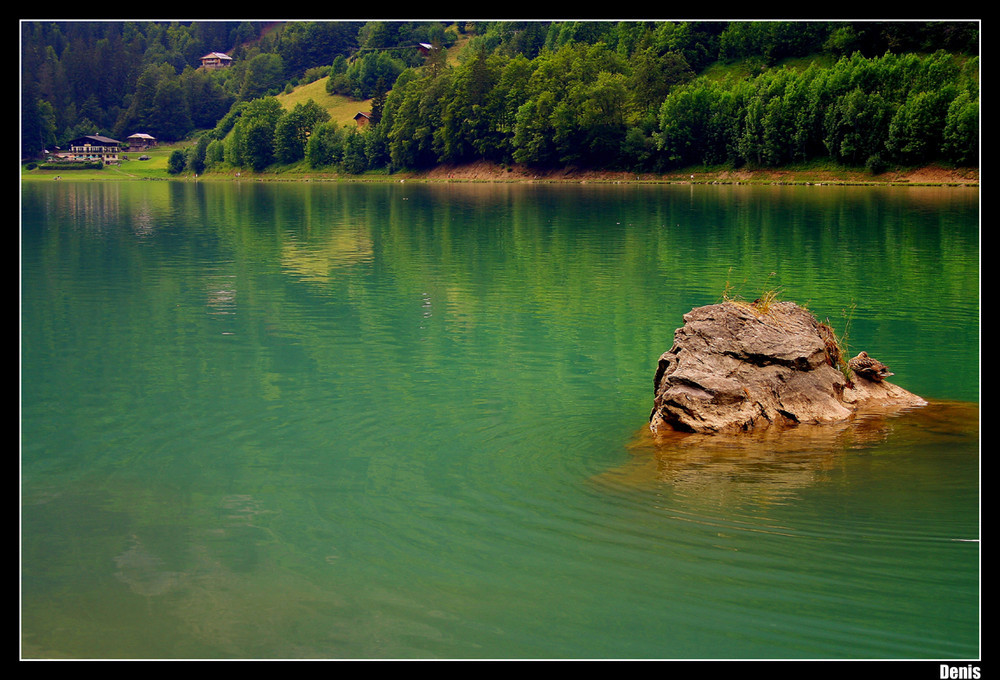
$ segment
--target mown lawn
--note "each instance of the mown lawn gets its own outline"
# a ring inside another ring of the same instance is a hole
[[[57,179],[78,181],[87,180],[161,179],[168,179],[167,161],[173,150],[189,146],[189,141],[176,144],[164,145],[139,152],[125,152],[120,156],[129,158],[122,161],[120,166],[107,166],[99,170],[43,169],[37,168],[29,170],[22,166],[21,176],[22,180],[52,180]],[[149,160],[141,161],[137,159],[141,156],[149,156]]]

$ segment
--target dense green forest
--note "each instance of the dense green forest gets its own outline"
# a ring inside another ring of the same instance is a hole
[[[975,22],[539,22],[276,22],[23,22],[21,27],[22,157],[27,159],[85,133],[122,138],[141,130],[166,141],[191,140],[186,154],[172,162],[172,172],[264,168],[280,163],[353,173],[414,169],[480,160],[543,167],[568,166],[654,172],[697,165],[768,167],[819,160],[878,171],[890,166],[941,162],[962,166],[979,165],[979,24]],[[275,95],[326,78],[326,92],[371,101],[371,124],[361,129],[330,120],[327,111],[311,102],[284,109]],[[200,57],[215,50],[232,55],[234,65],[214,72],[198,68]]]

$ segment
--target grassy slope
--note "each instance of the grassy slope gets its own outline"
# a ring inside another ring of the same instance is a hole
[[[345,125],[354,124],[354,116],[360,111],[367,112],[371,110],[371,100],[359,101],[338,95],[331,95],[326,92],[326,84],[329,78],[325,77],[311,83],[297,87],[291,93],[276,95],[279,101],[286,110],[291,110],[297,103],[304,103],[311,99],[330,113],[331,121],[338,122]]]

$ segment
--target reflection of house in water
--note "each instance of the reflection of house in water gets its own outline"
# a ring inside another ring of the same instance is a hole
[[[228,323],[227,318],[235,315],[237,311],[237,293],[236,278],[234,274],[211,274],[205,277],[206,295],[206,302],[209,314],[217,316],[219,320]],[[223,336],[233,334],[233,329],[227,325],[221,332]]]

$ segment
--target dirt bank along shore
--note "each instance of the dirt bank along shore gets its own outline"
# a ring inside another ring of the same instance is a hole
[[[459,166],[439,166],[425,172],[413,173],[399,173],[400,177],[434,180],[495,181],[523,182],[528,181],[623,182],[645,182],[751,183],[819,183],[979,185],[979,170],[975,168],[948,168],[937,166],[889,171],[875,176],[864,171],[790,170],[785,169],[733,170],[656,174],[652,173],[612,172],[566,168],[546,171],[514,165],[507,166],[484,162],[478,162]]]

